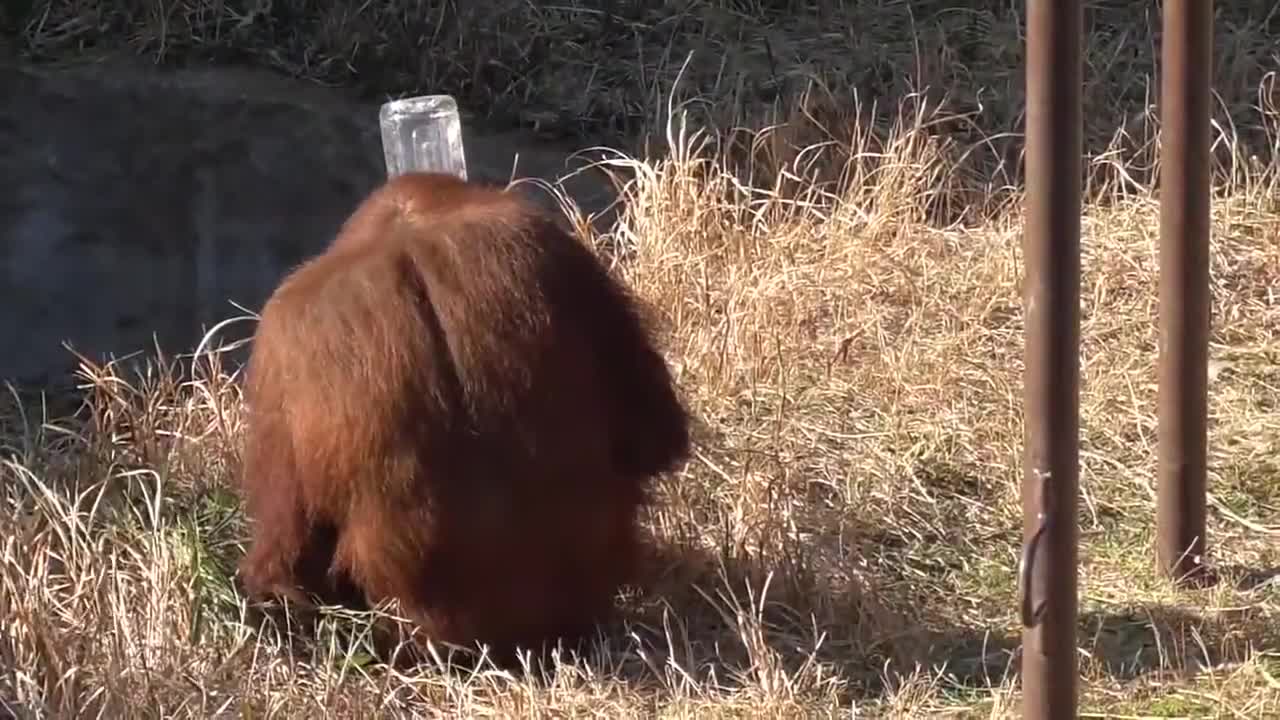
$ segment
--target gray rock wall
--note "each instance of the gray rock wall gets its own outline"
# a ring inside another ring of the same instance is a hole
[[[153,336],[168,353],[190,351],[208,326],[239,313],[232,302],[256,311],[286,272],[322,248],[363,195],[385,178],[375,104],[355,102],[337,92],[255,71],[208,69],[164,72],[136,62],[112,61],[60,70],[0,65],[0,176],[5,184],[0,205],[0,378],[26,385],[57,380],[77,364],[62,342],[93,358],[152,350]],[[467,123],[464,137],[471,179],[505,183],[518,156],[515,176],[551,178],[569,171],[569,148],[549,146],[527,135],[486,133]],[[603,178],[582,175],[565,184],[585,210],[602,210],[611,199]],[[252,332],[252,323],[239,323],[232,336]]]

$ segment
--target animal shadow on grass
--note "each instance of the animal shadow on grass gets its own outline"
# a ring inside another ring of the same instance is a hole
[[[547,677],[555,659],[589,665],[592,676],[614,678],[660,698],[686,683],[728,692],[752,686],[778,687],[780,681],[818,693],[832,692],[843,702],[882,696],[898,675],[911,674],[917,666],[936,671],[959,689],[997,686],[1007,672],[1019,639],[988,628],[962,626],[945,618],[921,616],[919,599],[930,591],[910,581],[910,575],[850,572],[843,559],[825,567],[801,546],[764,556],[726,538],[707,541],[714,529],[686,527],[689,537],[667,536],[652,542],[646,564],[646,589],[627,588],[619,595],[616,616],[601,623],[584,643],[535,653],[505,670],[529,670],[534,681]],[[318,612],[272,603],[253,604],[252,626],[264,622],[269,636],[280,639],[298,659],[316,663],[336,648],[357,647],[355,653],[330,655],[330,659],[379,665],[388,661],[402,669],[420,662],[467,674],[486,662],[472,650],[445,648],[427,659],[400,645],[408,625],[391,623],[377,631],[366,616],[325,609]],[[813,545],[839,546],[847,535],[861,546],[894,544],[870,519],[865,528],[812,527]]]
[[[598,623],[593,634],[578,641],[539,649],[524,649],[520,658],[485,657],[477,648],[439,647],[428,649],[406,643],[411,626],[350,599],[344,608],[308,608],[276,601],[250,602],[246,623],[260,629],[262,640],[285,647],[295,660],[306,662],[352,662],[366,667],[393,666],[402,671],[425,667],[464,675],[496,667],[537,683],[550,679],[558,662],[590,666],[593,676],[612,678],[662,695],[673,683],[689,681],[729,691],[762,679],[752,674],[779,671],[798,678],[813,661],[840,667],[835,679],[860,687],[859,695],[871,691],[866,685],[892,650],[882,646],[864,626],[884,622],[886,611],[858,591],[824,592],[800,584],[767,564],[664,542],[654,542],[647,559],[650,581],[646,588],[626,587],[618,594],[614,615]],[[848,632],[837,638],[821,638],[822,630],[815,631],[809,613],[839,615],[847,619]]]
[[[899,672],[909,673],[916,663],[945,653],[963,674],[1000,673],[1008,643],[1001,637],[966,628],[924,629],[914,617],[901,611],[912,588],[881,586],[877,577],[852,578],[849,573],[814,571],[810,561],[766,562],[743,553],[736,556],[667,545],[656,553],[666,564],[666,574],[657,589],[635,607],[627,618],[627,633],[644,652],[647,672],[632,681],[640,684],[659,678],[691,678],[728,693],[747,686],[778,688],[782,677],[793,687],[824,694],[830,689],[842,704],[883,695]]]

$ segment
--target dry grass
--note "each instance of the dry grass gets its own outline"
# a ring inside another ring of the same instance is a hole
[[[628,621],[603,629],[598,651],[534,676],[429,668],[404,676],[365,662],[357,620],[334,617],[312,641],[248,621],[230,578],[245,528],[227,481],[236,468],[241,417],[236,376],[212,353],[192,360],[154,358],[141,378],[116,365],[83,367],[85,407],[74,418],[49,417],[14,399],[0,411],[0,697],[16,716],[197,717],[249,716],[756,717],[1015,717],[1017,702],[1015,588],[1022,422],[1019,181],[998,136],[1020,128],[1020,20],[994,1],[963,12],[934,3],[615,3],[616,28],[586,2],[473,4],[465,35],[449,24],[411,63],[407,3],[276,2],[256,16],[242,3],[53,1],[30,17],[27,52],[42,59],[114,44],[178,60],[243,53],[318,79],[356,81],[368,91],[451,88],[498,119],[543,120],[579,132],[644,132],[677,73],[702,101],[692,126],[725,128],[774,115],[793,122],[762,134],[683,133],[679,111],[665,113],[671,149],[659,160],[619,151],[605,161],[623,172],[627,207],[616,231],[592,241],[617,260],[617,271],[664,315],[668,354],[706,430],[688,467],[665,480],[649,523],[671,552],[670,575],[646,597],[624,597]],[[1224,582],[1208,591],[1174,590],[1152,571],[1155,443],[1156,125],[1150,112],[1152,21],[1141,3],[1094,3],[1082,302],[1080,651],[1084,710],[1096,717],[1280,717],[1280,127],[1280,62],[1268,3],[1221,4],[1217,89],[1221,96],[1214,214],[1210,542]],[[855,88],[893,102],[837,103]],[[815,128],[828,144],[796,152]],[[444,3],[421,2],[419,17],[435,17]]]
[[[1021,4],[1002,0],[891,0],[887,2],[838,2],[828,0],[563,0],[559,2],[419,0],[356,2],[341,0],[11,0],[0,6],[0,30],[10,25],[16,52],[35,62],[61,62],[123,49],[166,65],[239,62],[263,65],[318,82],[354,87],[369,98],[420,92],[449,92],[480,119],[506,126],[517,124],[575,138],[630,147],[638,138],[663,131],[651,112],[671,92],[682,71],[681,86],[704,100],[695,108],[700,124],[721,128],[791,122],[802,104],[817,115],[848,113],[852,97],[867,111],[878,101],[891,117],[898,98],[924,87],[949,94],[951,108],[964,117],[946,130],[963,144],[973,144],[986,177],[1016,150],[1024,102],[1022,74],[1024,21]],[[1091,153],[1103,152],[1118,129],[1134,129],[1154,99],[1160,16],[1153,5],[1122,0],[1090,0],[1085,14],[1090,34],[1086,88],[1086,144]],[[1215,79],[1223,118],[1247,112],[1266,67],[1277,59],[1280,12],[1269,0],[1218,4]]]

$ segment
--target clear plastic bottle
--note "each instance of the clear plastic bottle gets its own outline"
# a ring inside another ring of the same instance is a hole
[[[380,106],[379,121],[384,155],[388,176],[392,177],[409,172],[438,172],[454,174],[466,181],[467,173],[460,118],[456,101],[450,95],[427,95],[390,101]]]

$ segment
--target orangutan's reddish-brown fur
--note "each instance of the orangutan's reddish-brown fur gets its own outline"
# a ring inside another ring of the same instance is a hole
[[[641,541],[637,517],[653,475],[674,469],[689,453],[688,421],[663,358],[654,347],[634,302],[587,248],[526,199],[441,175],[407,173],[376,189],[349,218],[328,250],[288,276],[263,307],[247,372],[248,431],[241,484],[253,529],[252,546],[239,567],[247,591],[254,597],[276,596],[366,606],[394,597],[430,638],[463,645],[489,643],[498,651],[579,636],[609,612],[616,588],[634,580]]]

